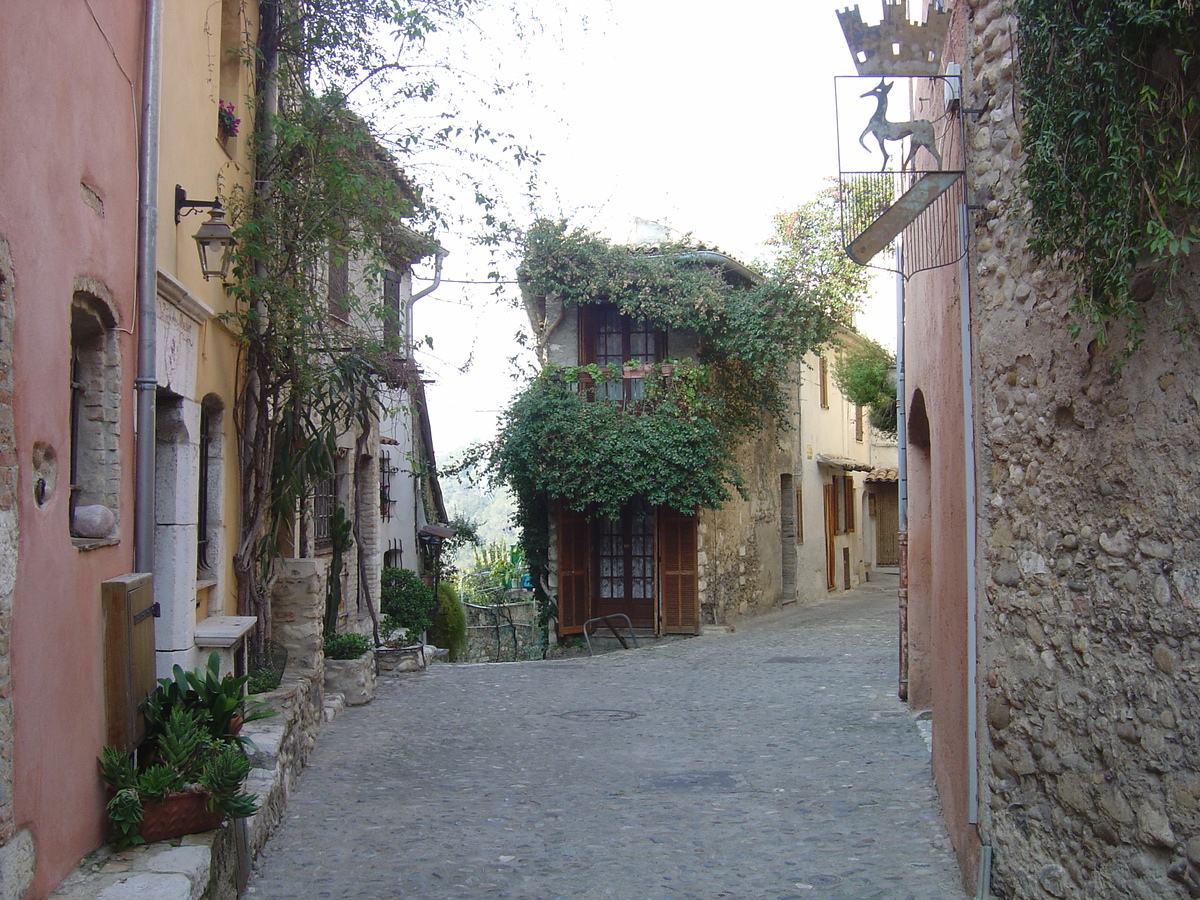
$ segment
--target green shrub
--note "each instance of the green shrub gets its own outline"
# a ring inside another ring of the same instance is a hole
[[[438,598],[439,602],[430,636],[431,642],[436,646],[448,649],[450,662],[457,661],[465,654],[467,647],[467,628],[465,612],[459,599],[458,592],[452,583],[441,583],[438,588]]]
[[[422,582],[419,576],[411,570],[388,567],[383,569],[381,581],[381,612],[408,629],[411,635],[427,631],[432,628],[437,605],[432,588]]]
[[[373,648],[371,641],[367,636],[359,634],[341,634],[336,633],[326,635],[323,642],[325,658],[341,660],[357,659]]]

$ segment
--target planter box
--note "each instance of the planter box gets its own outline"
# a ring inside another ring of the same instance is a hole
[[[343,660],[325,659],[324,685],[326,694],[335,693],[342,694],[348,706],[364,705],[373,699],[376,691],[377,678],[374,651],[369,651],[357,659]]]
[[[207,831],[220,827],[225,818],[223,814],[209,811],[207,807],[209,796],[206,792],[186,792],[167,796],[161,804],[145,804],[143,818],[139,831],[140,835],[147,844],[185,835]]]

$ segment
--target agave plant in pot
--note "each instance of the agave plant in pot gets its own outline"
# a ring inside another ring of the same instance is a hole
[[[140,767],[132,755],[113,747],[105,747],[100,760],[101,776],[114,792],[107,806],[115,844],[119,850],[132,844],[145,843],[216,828],[227,819],[250,817],[258,811],[257,798],[242,791],[251,764],[239,743],[212,737],[206,713],[176,705],[171,709],[153,751]]]
[[[195,671],[186,671],[179,665],[174,666],[172,677],[158,679],[159,689],[148,699],[144,710],[147,728],[146,741],[153,743],[163,731],[168,717],[176,706],[205,714],[206,724],[211,735],[218,740],[233,738],[249,745],[249,740],[238,737],[244,723],[276,715],[277,711],[269,708],[264,701],[247,701],[244,695],[244,688],[249,676],[220,675],[220,655],[215,652],[209,656],[205,668]]]

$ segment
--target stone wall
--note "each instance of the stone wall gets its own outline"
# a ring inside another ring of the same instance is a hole
[[[1018,190],[1023,156],[1013,116],[1013,23],[1006,0],[975,0],[967,27],[969,74],[964,107],[985,110],[969,125],[969,189],[980,207],[972,235],[980,527],[979,585],[981,831],[994,850],[993,891],[1001,898],[1145,898],[1200,897],[1200,722],[1200,642],[1195,633],[1200,602],[1200,494],[1195,487],[1200,360],[1174,326],[1195,333],[1200,306],[1200,260],[1193,256],[1174,285],[1140,307],[1145,323],[1145,344],[1123,368],[1116,359],[1125,335],[1115,327],[1106,346],[1085,331],[1074,339],[1069,313],[1075,285],[1029,257],[1024,245],[1029,212]]]
[[[545,637],[536,627],[536,604],[531,600],[490,607],[482,607],[464,604],[467,620],[467,650],[463,662],[507,662],[542,658],[545,647]]]
[[[737,458],[743,473],[747,495],[745,501],[731,489],[733,496],[721,509],[700,511],[698,525],[700,624],[721,624],[739,616],[758,613],[779,606],[782,592],[782,552],[779,538],[780,504],[777,480],[779,472],[788,469],[781,462],[775,428],[769,428],[738,448]]]
[[[272,638],[287,648],[289,669],[300,673],[322,675],[323,655],[322,642],[327,573],[327,562],[323,559],[286,559],[279,562],[280,570],[272,591]]]

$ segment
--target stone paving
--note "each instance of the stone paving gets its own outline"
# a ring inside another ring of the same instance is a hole
[[[895,697],[895,577],[813,607],[791,607],[738,625],[734,631],[584,659],[467,666],[436,664],[423,673],[382,677],[374,703],[347,711],[325,729],[291,799],[284,824],[267,846],[245,895],[249,898],[458,898],[670,900],[677,898],[794,898],[798,900],[959,900],[966,896],[936,808],[927,749],[912,716]]]

